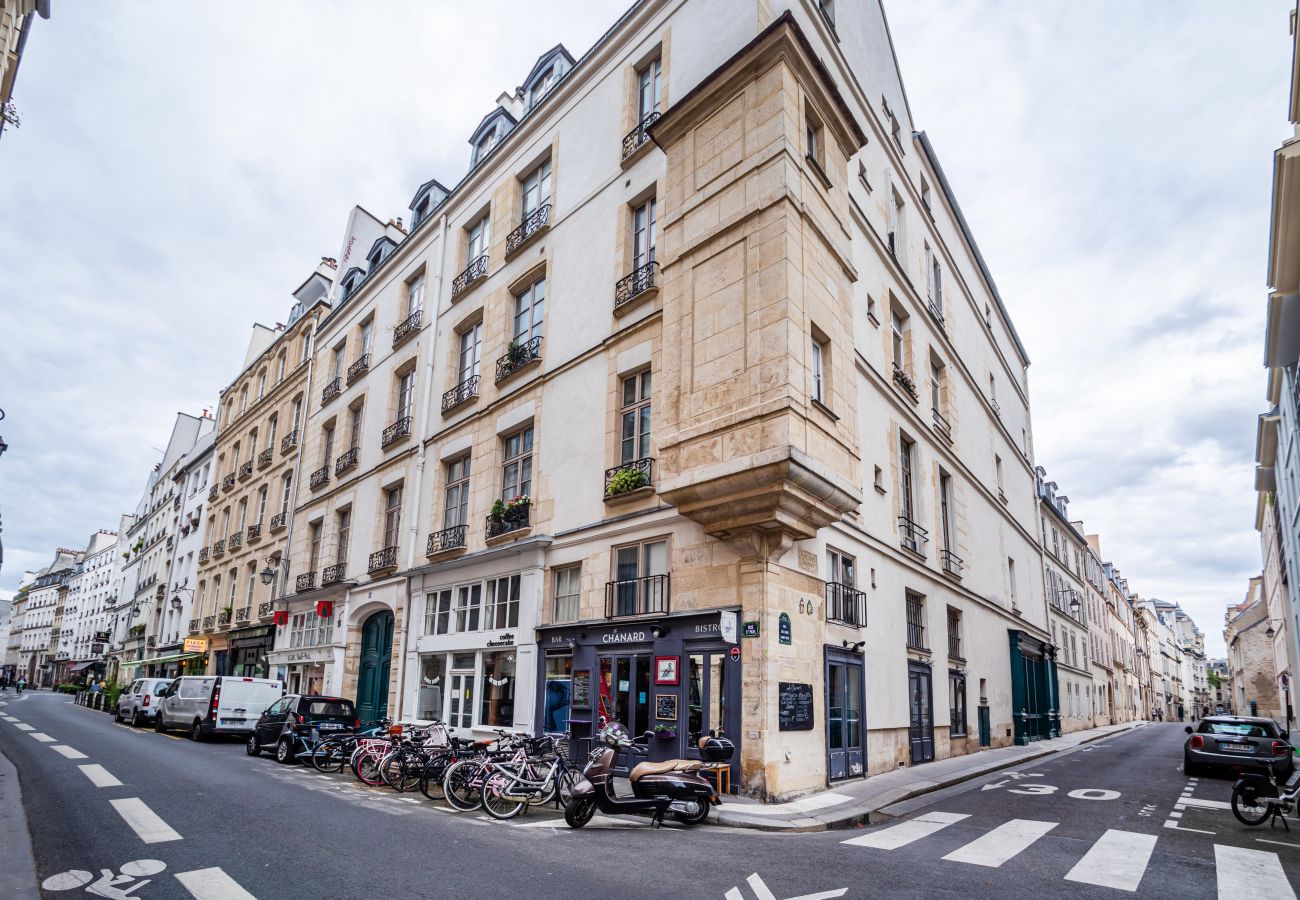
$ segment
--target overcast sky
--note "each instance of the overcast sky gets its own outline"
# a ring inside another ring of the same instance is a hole
[[[337,255],[347,210],[358,202],[382,218],[402,215],[418,184],[432,177],[452,186],[467,168],[467,137],[501,91],[517,86],[541,52],[562,41],[577,57],[622,13],[626,0],[538,0],[523,18],[515,1],[365,4],[334,2],[108,4],[64,1],[33,29],[14,95],[24,123],[0,138],[0,174],[7,190],[0,224],[0,432],[11,447],[0,462],[5,552],[0,597],[11,596],[25,569],[47,564],[56,545],[78,546],[135,505],[178,409],[197,414],[238,371],[252,321],[283,321],[294,289],[322,255]],[[915,123],[931,137],[1029,352],[1036,456],[1137,592],[1184,604],[1220,654],[1223,606],[1239,599],[1260,565],[1253,492],[1254,419],[1263,407],[1262,337],[1272,151],[1285,136],[1290,58],[1285,0],[1244,2],[887,2],[886,7]]]

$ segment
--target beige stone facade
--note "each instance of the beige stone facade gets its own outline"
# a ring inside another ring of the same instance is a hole
[[[1254,715],[1271,717],[1280,722],[1286,722],[1277,679],[1277,664],[1272,637],[1268,635],[1269,613],[1263,595],[1263,578],[1251,578],[1246,597],[1242,603],[1229,607],[1225,617],[1224,638],[1228,654],[1228,667],[1231,679],[1233,712],[1238,715]]]

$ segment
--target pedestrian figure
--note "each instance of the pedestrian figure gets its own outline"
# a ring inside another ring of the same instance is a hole
[[[16,688],[17,695],[21,695],[26,686],[25,678],[20,677],[17,683]]]

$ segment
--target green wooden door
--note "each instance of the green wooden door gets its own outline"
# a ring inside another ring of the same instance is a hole
[[[356,704],[358,717],[365,722],[387,717],[394,617],[392,613],[386,611],[370,616],[363,625]]]

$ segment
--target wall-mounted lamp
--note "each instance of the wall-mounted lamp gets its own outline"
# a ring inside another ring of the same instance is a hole
[[[846,639],[842,641],[842,646],[850,652],[860,652],[865,644],[865,640],[854,642],[852,642]]]
[[[653,636],[660,639],[670,632],[670,628],[666,626],[656,624],[651,626],[650,630]]]
[[[578,645],[578,640],[570,639],[567,644],[568,648],[572,651],[577,649]]]

